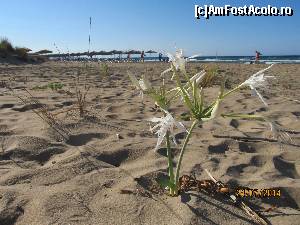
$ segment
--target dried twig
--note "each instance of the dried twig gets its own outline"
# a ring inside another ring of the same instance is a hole
[[[37,105],[41,106],[37,109],[32,108],[31,110],[37,115],[44,121],[61,136],[66,140],[67,140],[70,132],[66,129],[58,119],[53,116],[55,115],[52,114],[47,106],[41,103],[25,88],[23,90],[28,94],[26,95],[21,95],[17,94],[14,90],[8,87],[12,94],[17,98],[25,105]]]
[[[80,89],[79,86],[79,79],[80,77],[78,73],[75,83],[75,94],[77,102],[78,109],[79,111],[80,117],[84,117],[85,116],[86,106],[86,97],[91,87],[92,86],[87,85],[86,79],[84,85],[83,84],[83,89]]]
[[[262,225],[268,225],[268,223],[262,218],[253,210],[242,201],[237,199],[235,195],[229,193],[226,195],[228,195],[232,202],[236,204],[238,206],[247,214],[252,217],[253,220]],[[213,182],[220,188],[226,187],[221,181],[217,181],[209,172],[206,168],[205,170],[206,172]]]
[[[230,193],[229,188],[229,187],[224,184],[220,181],[218,181],[206,170],[205,170],[211,179],[212,180],[197,180],[195,176],[193,176],[183,175],[180,179],[180,192],[185,191],[192,190],[195,188],[197,188],[199,192],[200,190],[213,195],[218,193],[223,194],[225,194],[230,200],[232,202],[239,207],[248,215],[252,217],[252,219],[261,225],[265,225],[269,224],[254,211],[242,201],[235,196],[234,194]]]

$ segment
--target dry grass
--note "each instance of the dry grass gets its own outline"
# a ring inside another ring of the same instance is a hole
[[[216,80],[216,76],[218,71],[218,68],[216,66],[211,66],[209,65],[205,66],[205,68],[206,73],[205,76],[201,82],[201,87],[209,87],[213,85],[215,80]]]
[[[6,88],[10,91],[12,95],[21,101],[23,105],[33,106],[31,108],[31,110],[47,124],[55,131],[64,139],[67,140],[69,136],[70,132],[70,131],[65,128],[59,119],[56,118],[54,114],[51,113],[49,108],[44,104],[43,104],[34,97],[26,88],[22,89],[22,93],[18,93],[13,90],[10,86],[6,85]]]
[[[86,97],[91,87],[92,86],[87,85],[86,79],[83,86],[83,88],[80,88],[80,76],[78,75],[76,79],[75,86],[75,92],[77,104],[79,112],[80,117],[85,117],[86,107]]]

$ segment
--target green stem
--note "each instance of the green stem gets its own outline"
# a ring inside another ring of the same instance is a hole
[[[182,85],[179,78],[178,74],[177,74],[175,69],[174,68],[174,73],[173,71],[176,81],[177,85],[180,89],[182,93],[182,97],[184,98],[184,101],[186,105],[193,113],[194,115],[193,108],[193,107],[188,95],[187,95],[186,91]]]
[[[257,115],[241,114],[232,113],[230,114],[221,114],[222,117],[227,117],[231,118],[244,119],[263,121],[268,121],[265,117]]]
[[[178,190],[179,180],[179,175],[181,164],[183,158],[184,152],[191,136],[192,131],[197,124],[198,122],[198,120],[195,120],[190,128],[186,137],[183,145],[179,156],[177,165],[176,170],[175,179],[176,195],[178,191],[177,188]]]
[[[174,171],[172,159],[170,143],[170,136],[169,131],[167,131],[166,136],[167,155],[168,157],[168,166],[169,182],[172,184],[174,184]],[[169,186],[170,195],[173,196],[175,193],[174,187]]]
[[[242,85],[240,85],[231,90],[222,95],[222,98],[224,98],[232,93],[236,91],[242,87]]]
[[[187,82],[192,90],[193,86],[188,75],[187,75],[186,71],[183,71],[183,73],[185,77],[185,78],[187,81]]]

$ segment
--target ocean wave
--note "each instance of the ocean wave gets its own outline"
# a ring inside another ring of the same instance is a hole
[[[254,61],[256,60],[246,59],[211,59],[208,58],[204,59],[194,59],[190,61],[197,62],[232,62],[248,64],[256,62]],[[300,63],[300,59],[265,59],[263,60],[259,60],[260,63],[271,64],[279,64],[277,63],[284,64],[298,64]]]

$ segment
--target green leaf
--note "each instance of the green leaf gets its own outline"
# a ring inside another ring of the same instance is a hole
[[[257,115],[242,114],[236,113],[231,113],[229,114],[221,114],[222,117],[226,117],[240,119],[258,120],[259,121],[267,121],[267,119],[265,117]]]
[[[158,178],[157,181],[160,186],[164,189],[167,187],[171,188],[169,189],[173,189],[175,188],[175,184],[170,181],[169,179],[165,178]]]
[[[203,90],[202,86],[199,93],[199,97],[200,101],[199,103],[200,105],[200,111],[202,112],[204,104]]]

